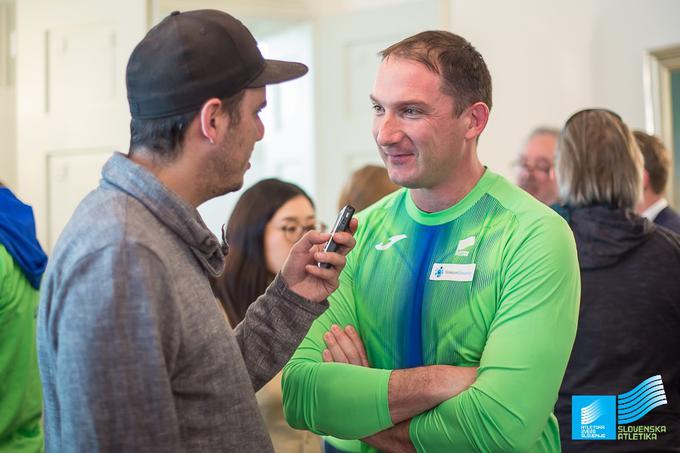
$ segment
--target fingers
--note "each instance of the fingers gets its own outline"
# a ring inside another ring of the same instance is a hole
[[[331,237],[330,233],[323,233],[315,230],[311,230],[304,234],[292,247],[291,252],[302,253],[306,253],[310,250],[315,246],[325,244]]]
[[[340,273],[346,264],[346,260],[345,256],[337,253],[323,252],[314,252],[314,258],[317,262],[322,263],[327,263],[336,268]]]
[[[344,255],[347,255],[351,249],[353,249],[356,244],[356,241],[353,236],[351,232],[338,232],[333,235],[334,242],[338,245],[337,253]]]
[[[369,366],[364,346],[362,341],[354,327],[350,325],[347,325],[344,330],[347,335],[354,345],[359,355],[361,360],[362,366],[368,367]]]
[[[334,291],[339,285],[339,275],[342,269],[342,268],[337,269],[333,267],[326,269],[317,265],[307,264],[305,267],[306,272],[312,276],[324,281],[332,288],[330,292]]]
[[[328,351],[332,362],[341,363],[350,363],[348,358],[344,351],[335,338],[334,334],[331,328],[331,331],[327,332],[323,335],[324,340],[327,346],[326,352]]]
[[[368,362],[363,344],[355,329],[351,326],[347,326],[343,331],[338,325],[333,325],[330,330],[324,334],[324,340],[328,348],[322,353],[324,361],[328,361],[343,363],[347,363],[359,366],[368,366]]]
[[[358,219],[354,218],[353,217],[350,221],[349,228],[352,235],[354,235],[358,227]]]

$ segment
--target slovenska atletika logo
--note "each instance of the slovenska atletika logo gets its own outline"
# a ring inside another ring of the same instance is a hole
[[[667,404],[665,391],[661,375],[656,375],[645,380],[629,392],[619,395],[572,395],[572,440],[657,440],[658,434],[666,432],[666,426],[650,425],[629,425],[641,419],[648,413],[659,406]]]

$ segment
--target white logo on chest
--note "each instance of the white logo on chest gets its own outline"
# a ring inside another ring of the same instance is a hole
[[[375,245],[375,249],[381,251],[387,250],[388,249],[401,240],[407,238],[407,235],[403,234],[399,234],[401,235],[397,235],[390,237],[387,243],[382,243]]]
[[[475,236],[470,236],[470,237],[460,240],[457,247],[455,254],[457,256],[469,256],[469,251],[467,250],[475,244]]]

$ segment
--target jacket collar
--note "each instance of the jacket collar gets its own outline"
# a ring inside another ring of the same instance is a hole
[[[202,266],[210,275],[217,276],[223,272],[226,243],[224,252],[217,237],[208,229],[197,210],[163,185],[153,174],[143,167],[135,163],[122,153],[116,152],[105,164],[102,171],[103,185],[107,184],[114,187],[140,202],[163,224],[175,233],[191,250]]]

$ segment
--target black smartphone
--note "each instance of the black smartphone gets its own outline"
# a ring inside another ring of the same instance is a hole
[[[339,213],[334,225],[330,232],[331,234],[331,239],[325,244],[324,252],[335,252],[338,248],[338,244],[333,240],[333,236],[336,232],[349,231],[349,224],[355,211],[355,209],[350,205],[346,205]],[[327,269],[332,266],[328,263],[318,263],[318,266]]]

